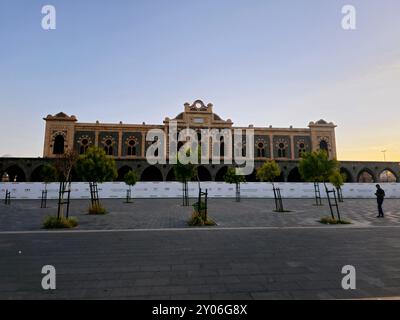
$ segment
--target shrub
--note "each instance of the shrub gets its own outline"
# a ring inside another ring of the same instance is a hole
[[[100,204],[95,204],[90,206],[88,211],[89,215],[103,215],[107,213],[106,209]]]
[[[199,203],[197,202],[192,205],[195,211],[197,212],[204,213],[206,207],[205,202],[201,201],[200,206],[199,208]]]
[[[77,219],[72,217],[66,218],[64,217],[58,218],[55,216],[49,216],[47,217],[46,217],[43,223],[43,227],[46,229],[55,229],[72,228],[77,227],[78,223]]]
[[[194,211],[191,217],[188,222],[188,225],[191,226],[214,226],[217,224],[211,219],[209,219],[205,220],[205,217],[203,213],[199,213],[198,211]]]
[[[333,225],[344,224],[351,224],[351,222],[346,220],[340,220],[340,221],[336,219],[332,219],[331,217],[324,217],[320,219],[319,222],[323,224]]]

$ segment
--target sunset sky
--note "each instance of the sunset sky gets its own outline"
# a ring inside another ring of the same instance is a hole
[[[48,1],[0,0],[0,137],[0,156],[42,156],[44,128],[44,116],[62,111],[76,116],[82,122],[162,123],[165,117],[174,117],[183,110],[183,104],[198,99],[214,104],[214,111],[223,118],[229,118],[238,126],[249,126],[306,127],[308,123],[322,118],[337,125],[338,160],[383,160],[382,150],[387,150],[386,160],[400,162],[400,17],[400,0],[305,0],[301,1],[283,0],[102,0],[54,0]],[[357,11],[357,30],[343,30],[341,26],[341,7],[346,4],[354,5]],[[45,31],[41,28],[42,5],[53,4],[57,11],[57,29]]]

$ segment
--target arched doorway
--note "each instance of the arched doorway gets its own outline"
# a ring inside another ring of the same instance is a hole
[[[285,179],[284,174],[285,173],[281,172],[280,176],[276,177],[274,180],[274,182],[285,182]]]
[[[373,173],[368,169],[363,169],[359,174],[357,180],[357,182],[362,183],[374,183],[375,181],[375,179]]]
[[[245,176],[246,182],[257,182],[256,171],[257,170],[253,170],[253,172],[249,175],[247,175]]]
[[[397,177],[394,172],[389,169],[384,169],[379,175],[379,181],[385,183],[393,183],[397,182]]]
[[[345,182],[348,183],[353,183],[354,181],[352,176],[349,170],[345,168],[341,167],[343,168],[340,168],[340,172],[345,178]]]
[[[132,170],[132,168],[128,166],[122,166],[118,171],[118,176],[116,180],[117,181],[124,181],[124,178],[127,173]]]
[[[149,166],[142,172],[141,177],[141,181],[163,181],[163,177],[161,172],[157,167],[153,166]]]
[[[25,173],[22,168],[21,168],[17,165],[13,165],[9,167],[4,171],[9,175],[9,181],[12,182],[26,182],[26,177]]]
[[[215,181],[222,182],[224,181],[224,177],[227,172],[228,167],[225,166],[221,168],[217,171],[215,178]]]
[[[71,170],[70,176],[71,182],[81,182],[82,180],[78,175],[74,166]]]
[[[289,173],[287,181],[290,182],[296,182],[294,183],[304,182],[303,178],[302,178],[300,173],[298,167],[294,167]]]
[[[59,155],[64,154],[64,140],[65,140],[63,135],[60,134],[55,137],[53,147],[53,154],[57,154]]]
[[[175,173],[174,168],[171,168],[168,173],[166,177],[166,181],[176,181]]]
[[[198,175],[200,181],[212,181],[212,178],[210,173],[207,168],[203,166],[199,166],[197,169]]]
[[[30,178],[30,182],[42,182],[44,181],[43,170],[45,166],[44,165],[40,165],[32,171]]]

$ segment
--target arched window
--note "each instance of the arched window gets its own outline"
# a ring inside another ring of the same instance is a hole
[[[298,148],[299,146],[298,153],[298,157],[301,158],[302,156],[306,151],[305,144],[303,143],[299,143]]]
[[[278,148],[278,157],[281,158],[285,158],[286,156],[286,151],[285,144],[283,143],[279,143]]]
[[[220,140],[220,157],[224,157],[225,154],[225,150],[224,137],[221,137]]]
[[[59,155],[64,154],[64,142],[65,140],[63,135],[60,134],[55,137],[53,147],[53,154],[55,154]]]
[[[107,155],[111,155],[109,156],[113,155],[113,143],[111,139],[107,139],[104,143],[104,150],[106,154]]]
[[[260,158],[264,158],[265,156],[265,152],[264,143],[260,142],[257,145],[257,157]]]
[[[321,151],[322,150],[326,150],[324,151],[329,152],[328,144],[326,140],[321,140],[319,146]]]
[[[136,156],[137,154],[136,146],[137,144],[135,140],[134,139],[130,139],[127,143],[128,147],[127,148],[127,155],[130,156]]]
[[[85,154],[89,146],[89,140],[85,138],[81,140],[80,144],[79,153],[81,154]]]

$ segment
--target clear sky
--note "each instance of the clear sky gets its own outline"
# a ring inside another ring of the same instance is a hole
[[[25,156],[41,156],[43,146],[44,116],[62,111],[76,115],[79,121],[90,122],[161,123],[166,116],[173,117],[183,110],[183,103],[201,99],[214,104],[214,111],[223,118],[229,118],[237,125],[289,127],[306,127],[309,122],[322,118],[337,124],[338,160],[383,160],[382,150],[387,150],[387,160],[400,161],[400,132],[398,122],[400,118],[400,1],[396,0],[171,0],[28,0],[0,0],[0,155]],[[347,4],[355,5],[357,12],[357,30],[344,31],[341,26],[341,7]],[[57,11],[57,30],[46,31],[41,28],[42,7],[47,4],[54,5]]]

